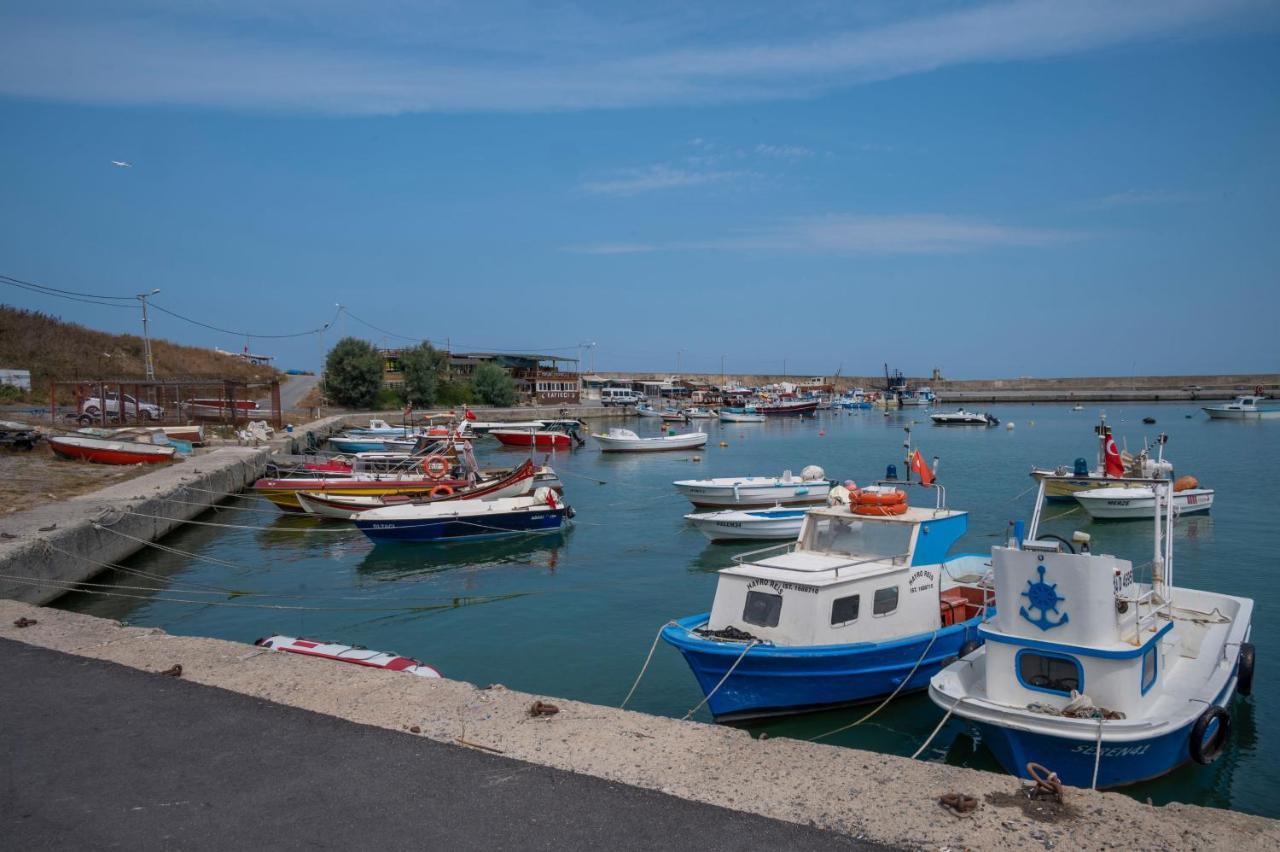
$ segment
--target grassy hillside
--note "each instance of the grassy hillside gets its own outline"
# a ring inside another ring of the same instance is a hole
[[[49,315],[0,305],[0,367],[31,370],[34,396],[41,397],[47,393],[49,382],[54,380],[145,379],[143,341],[140,336],[110,334],[63,321]],[[248,380],[268,380],[277,373],[272,368],[251,366],[238,358],[220,354],[210,349],[182,345],[152,338],[152,349],[157,378],[206,378]]]

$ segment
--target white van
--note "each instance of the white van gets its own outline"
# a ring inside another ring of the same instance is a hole
[[[638,391],[620,388],[602,388],[601,393],[601,401],[604,406],[629,405],[645,401],[645,396]]]

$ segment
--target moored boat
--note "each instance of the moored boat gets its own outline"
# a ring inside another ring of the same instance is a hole
[[[661,637],[681,652],[707,698],[706,704],[718,722],[785,714],[868,701],[925,687],[942,665],[976,647],[977,628],[991,599],[983,556],[946,558],[946,553],[967,528],[967,515],[938,505],[933,508],[909,507],[888,488],[868,492],[874,503],[818,507],[807,512],[798,541],[734,557],[735,564],[720,571],[711,612],[678,619],[662,630]],[[859,508],[875,512],[891,505],[904,506],[897,514],[861,514]]]
[[[1203,407],[1202,410],[1212,419],[1263,419],[1280,418],[1280,403],[1272,402],[1262,395],[1260,387],[1256,394],[1236,397],[1232,402],[1220,405]]]
[[[522,496],[531,492],[539,469],[529,459],[504,477],[478,482],[473,486],[456,489],[442,483],[425,494],[346,495],[333,493],[300,491],[295,495],[299,505],[306,513],[332,519],[348,520],[355,514],[391,505],[420,504],[452,500],[487,499]]]
[[[790,470],[777,477],[754,476],[740,477],[725,477],[696,480],[681,480],[673,483],[678,492],[687,498],[694,506],[702,508],[766,508],[774,506],[817,504],[825,502],[835,481],[826,479],[825,471],[819,466],[811,465],[802,469],[800,477],[793,476]]]
[[[646,452],[691,449],[704,447],[709,437],[701,431],[678,434],[667,434],[650,437],[641,437],[632,430],[614,427],[605,434],[595,434],[591,435],[601,444],[601,452]]]
[[[1088,515],[1093,519],[1138,520],[1150,520],[1153,516],[1156,499],[1156,489],[1144,486],[1103,488],[1076,492],[1074,497]],[[1173,508],[1176,517],[1192,514],[1207,513],[1211,509],[1215,493],[1213,489],[1201,488],[1194,477],[1181,477],[1174,483],[1172,492]]]
[[[60,436],[52,435],[47,437],[50,448],[61,457],[106,464],[121,464],[157,463],[172,460],[176,450],[175,446],[128,441],[121,441],[85,436]]]
[[[733,410],[721,408],[719,412],[719,418],[721,422],[732,423],[761,423],[767,420],[765,415],[743,409]]]
[[[401,672],[427,678],[442,678],[441,673],[432,666],[414,659],[356,646],[312,640],[281,635],[276,635],[255,640],[255,645],[273,650],[390,671]]]
[[[1145,448],[1136,456],[1118,451],[1111,429],[1104,416],[1094,430],[1098,440],[1097,461],[1092,469],[1084,458],[1077,458],[1072,466],[1062,465],[1054,469],[1033,468],[1030,473],[1031,478],[1045,483],[1045,498],[1051,501],[1070,501],[1075,492],[1113,486],[1115,477],[1167,478],[1173,474],[1173,464],[1163,458],[1163,445],[1168,439],[1162,434],[1157,440],[1160,451],[1157,460],[1150,457],[1149,449]]]
[[[699,406],[693,406],[685,409],[683,413],[688,420],[707,420],[715,418],[718,412]]]
[[[469,500],[389,506],[360,513],[351,519],[374,543],[395,542],[433,542],[496,538],[514,535],[558,532],[572,516],[572,510],[550,488],[540,488],[531,495],[491,500]]]
[[[491,429],[489,434],[505,446],[545,449],[570,449],[576,442],[579,446],[585,442],[578,434],[578,421],[543,421],[537,428],[505,429]]]
[[[936,425],[966,425],[995,426],[999,424],[999,420],[990,414],[981,412],[971,412],[959,407],[955,412],[948,412],[936,413],[929,415],[932,422]]]
[[[815,413],[820,402],[815,399],[776,399],[755,404],[755,411],[759,414],[774,416],[797,416]]]
[[[938,674],[930,684],[929,696],[938,706],[978,727],[983,742],[1008,773],[1023,777],[1052,771],[1065,784],[1080,787],[1118,787],[1158,777],[1188,762],[1209,764],[1220,755],[1231,732],[1229,707],[1234,693],[1251,693],[1255,652],[1250,640],[1253,600],[1174,586],[1172,550],[1174,516],[1168,480],[1128,478],[1122,485],[1152,488],[1160,496],[1161,513],[1152,512],[1154,549],[1150,584],[1137,581],[1133,562],[1093,550],[1090,537],[1077,533],[1074,544],[1036,537],[1045,494],[1042,485],[1026,540],[991,551],[997,603],[995,615],[978,629],[985,645]]]
[[[705,513],[691,513],[684,516],[691,525],[711,541],[794,539],[798,536],[808,509],[793,509],[777,507],[768,509],[750,510],[727,510]]]

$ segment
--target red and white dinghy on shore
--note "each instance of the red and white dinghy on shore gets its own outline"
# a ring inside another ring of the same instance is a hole
[[[81,459],[97,463],[116,464],[157,463],[172,460],[176,449],[173,445],[148,444],[128,441],[118,441],[86,436],[49,436],[47,440],[51,448],[57,455],[72,459]]]
[[[256,640],[254,644],[261,647],[306,656],[316,657],[368,667],[406,673],[427,678],[442,678],[441,673],[433,667],[414,659],[360,647],[285,636],[277,635]]]

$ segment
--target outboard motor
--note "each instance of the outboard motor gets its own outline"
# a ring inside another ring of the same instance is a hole
[[[1086,459],[1082,457],[1078,457],[1074,462],[1074,475],[1082,477],[1087,476],[1089,472],[1088,463]]]
[[[985,415],[988,426],[996,426],[999,424],[999,420],[991,414],[987,414]]]

